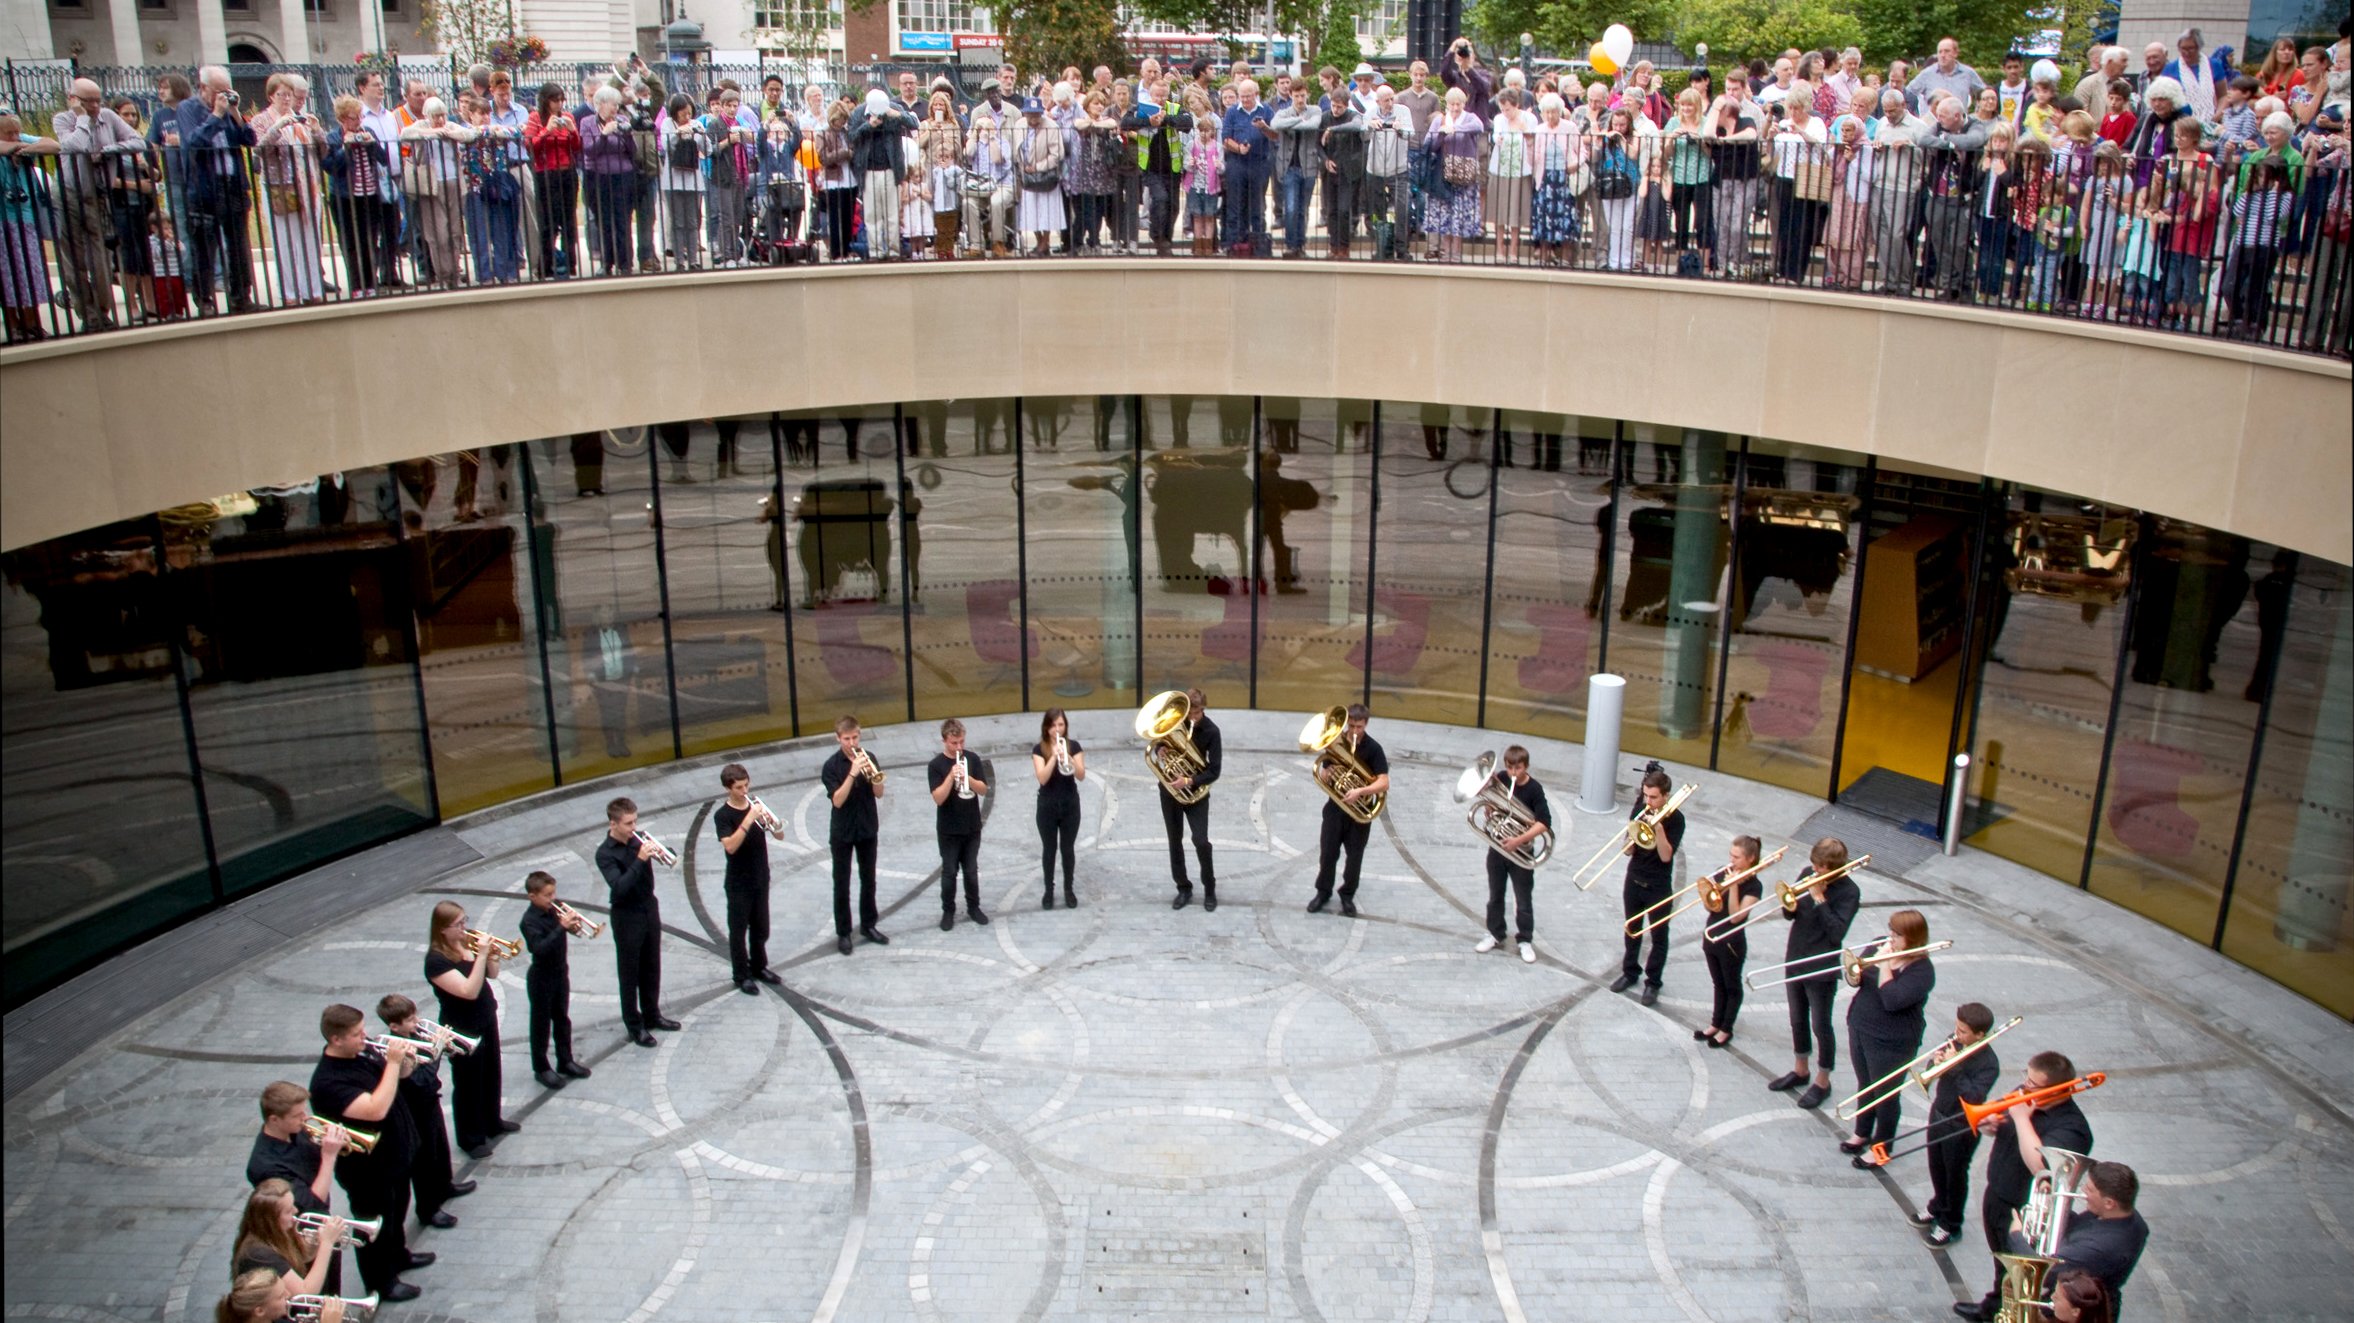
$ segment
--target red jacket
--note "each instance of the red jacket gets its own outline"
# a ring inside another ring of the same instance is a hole
[[[553,126],[544,121],[537,110],[529,116],[524,129],[524,137],[534,169],[542,171],[572,169],[578,162],[581,138],[569,114],[559,111]]]

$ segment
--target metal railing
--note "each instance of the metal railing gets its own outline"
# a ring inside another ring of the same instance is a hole
[[[1903,150],[1527,134],[1516,149],[1483,135],[1475,151],[1376,139],[1325,156],[1271,139],[1266,166],[1227,164],[1214,196],[1195,178],[1137,172],[1130,144],[1110,132],[1020,131],[992,143],[961,129],[904,176],[896,214],[868,216],[862,171],[818,168],[817,135],[760,131],[730,146],[722,133],[674,134],[639,118],[624,150],[593,152],[491,126],[387,144],[316,119],[274,130],[267,112],[250,148],[236,116],[204,118],[188,143],[169,133],[95,153],[43,144],[0,157],[0,287],[9,342],[427,289],[823,261],[1175,254],[1403,261],[1587,271],[1861,292],[2212,336],[2344,358],[2354,320],[2345,147],[2296,163],[2276,151],[2136,158],[2088,151]],[[1053,187],[1024,188],[1020,161],[1067,153]]]

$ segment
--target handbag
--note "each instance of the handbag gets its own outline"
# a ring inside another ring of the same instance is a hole
[[[1606,166],[1595,182],[1595,191],[1600,198],[1607,201],[1625,200],[1635,196],[1635,180],[1631,175]]]
[[[1806,201],[1827,202],[1831,196],[1833,185],[1833,170],[1829,164],[1817,161],[1808,161],[1798,165],[1793,176],[1793,188],[1796,197]]]
[[[986,175],[968,171],[962,174],[961,191],[964,196],[985,203],[995,194],[997,182]]]
[[[1035,192],[1052,192],[1061,186],[1062,168],[1059,162],[1054,165],[1035,169],[1025,166],[1021,171],[1021,184],[1024,189]]]
[[[1454,188],[1464,188],[1474,186],[1478,181],[1480,170],[1479,163],[1476,158],[1468,155],[1449,155],[1444,158],[1442,174],[1445,183]]]

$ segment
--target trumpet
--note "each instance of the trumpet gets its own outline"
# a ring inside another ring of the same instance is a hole
[[[371,1314],[378,1308],[379,1297],[372,1293],[368,1296],[355,1298],[304,1294],[294,1296],[288,1303],[285,1318],[291,1323],[326,1323],[332,1310],[337,1317],[347,1321]]]
[[[356,1245],[365,1245],[381,1232],[382,1218],[370,1219],[345,1219],[345,1235]],[[332,1215],[313,1212],[298,1213],[296,1220],[298,1227],[314,1245],[319,1233]]]
[[[1144,759],[1165,793],[1180,804],[1193,804],[1206,797],[1210,787],[1192,783],[1207,767],[1205,759],[1182,728],[1190,714],[1190,701],[1185,691],[1171,690],[1155,695],[1140,708],[1132,724],[1136,735],[1145,742]],[[1174,784],[1181,780],[1189,782],[1182,790]]]
[[[2015,1016],[1975,1042],[1941,1061],[1934,1061],[1938,1054],[1952,1050],[1956,1045],[1952,1036],[1839,1102],[1834,1108],[1835,1118],[1845,1121],[1898,1097],[1908,1084],[1918,1085],[1925,1093],[1932,1093],[1937,1080],[1960,1063],[1982,1050],[1995,1039],[2023,1022],[2023,1016]]]
[[[1581,890],[1589,890],[1606,873],[1609,862],[1625,850],[1631,836],[1633,846],[1644,849],[1656,848],[1658,825],[1675,812],[1697,791],[1697,785],[1687,784],[1678,788],[1657,811],[1646,810],[1631,817],[1578,870],[1573,879]]]
[[[330,1127],[342,1128],[344,1134],[344,1148],[355,1155],[364,1155],[370,1152],[380,1138],[374,1133],[346,1126],[312,1115],[305,1120],[304,1132],[315,1140],[324,1138]]]
[[[970,800],[976,797],[972,789],[966,756],[960,753],[955,766],[956,798]]]
[[[1857,857],[1845,865],[1822,874],[1803,878],[1796,883],[1775,883],[1774,890],[1775,907],[1759,902],[1737,919],[1730,916],[1710,924],[1704,934],[1709,940],[1720,941],[1773,914],[1794,915],[1799,900],[1819,881],[1825,885],[1869,864],[1872,856],[1867,853]]]
[[[1066,736],[1056,735],[1054,749],[1054,758],[1057,771],[1066,778],[1075,776],[1075,767],[1069,752]]]
[[[1668,923],[1694,905],[1701,905],[1712,913],[1723,913],[1737,887],[1783,857],[1789,847],[1782,847],[1749,867],[1729,874],[1720,882],[1712,876],[1704,874],[1688,886],[1628,918],[1623,929],[1629,938],[1639,938]]]
[[[1918,957],[1953,946],[1951,940],[1932,942],[1919,947],[1896,950],[1887,949],[1886,938],[1862,946],[1819,953],[1761,968],[1744,980],[1752,991],[1828,976],[1837,968],[1851,987],[1859,987],[1864,969],[1887,962]],[[1783,976],[1759,982],[1758,976],[1778,972]]]
[[[1359,823],[1370,824],[1382,811],[1386,802],[1385,794],[1370,794],[1353,801],[1348,798],[1349,792],[1369,785],[1377,778],[1346,743],[1348,720],[1346,706],[1337,705],[1309,718],[1297,739],[1301,751],[1315,755],[1311,763],[1312,778],[1342,812]]]
[[[852,773],[860,776],[867,780],[875,791],[879,792],[884,788],[885,774],[874,762],[862,746],[853,746],[851,754]]]
[[[389,1057],[391,1044],[398,1043],[406,1046],[414,1057],[423,1062],[430,1063],[438,1059],[439,1051],[435,1044],[424,1039],[393,1035],[380,1035],[367,1038],[365,1048],[380,1058]]]
[[[565,903],[556,900],[552,905],[560,922],[582,938],[594,938],[603,932],[604,924],[586,919]]]
[[[481,1040],[477,1037],[471,1037],[449,1030],[438,1022],[420,1017],[416,1022],[417,1032],[432,1037],[448,1037],[453,1054],[469,1055],[479,1047]]]
[[[641,829],[634,832],[634,838],[641,846],[652,845],[654,852],[651,857],[653,861],[665,867],[675,868],[678,864],[678,857],[649,833]]]
[[[783,840],[786,834],[786,829],[781,819],[756,796],[749,796],[749,809],[756,826],[768,832],[774,839]]]
[[[469,929],[466,935],[476,949],[490,948],[499,959],[513,959],[521,955],[525,947],[519,940],[501,938],[486,931]]]
[[[1948,1127],[1942,1133],[1928,1134],[1938,1123],[1930,1122],[1899,1133],[1899,1140],[1918,1135],[1924,1136],[1919,1143],[1892,1151],[1886,1143],[1875,1144],[1864,1156],[1866,1161],[1876,1166],[1883,1166],[1896,1159],[1925,1149],[1935,1143],[1979,1128],[1988,1118],[2004,1114],[2013,1106],[2036,1107],[2047,1102],[2055,1102],[2105,1085],[2106,1073],[2095,1071],[2039,1089],[2021,1088],[1982,1104],[1960,1103],[1962,1114],[1958,1124],[1950,1117],[1944,1124]]]
[[[1548,861],[1555,844],[1555,835],[1548,826],[1523,846],[1509,848],[1506,843],[1541,825],[1515,797],[1496,785],[1498,760],[1494,751],[1486,751],[1460,775],[1452,793],[1455,801],[1467,803],[1466,822],[1487,842],[1488,846],[1517,867],[1533,870]]]

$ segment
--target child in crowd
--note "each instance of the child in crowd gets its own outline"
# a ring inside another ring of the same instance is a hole
[[[2282,233],[2294,199],[2281,161],[2269,158],[2255,162],[2247,188],[2231,201],[2232,227],[2226,268],[2232,273],[2229,294],[2229,316],[2221,329],[2227,333],[2250,337],[2262,336],[2270,310],[2270,283],[2280,254]]]
[[[155,315],[165,319],[183,318],[188,312],[185,282],[182,273],[180,248],[172,218],[158,211],[151,218],[148,242],[153,280]]]
[[[1187,142],[1182,183],[1195,256],[1214,255],[1221,202],[1221,182],[1224,152],[1219,137],[1219,122],[1214,116],[1196,113],[1194,137]]]

